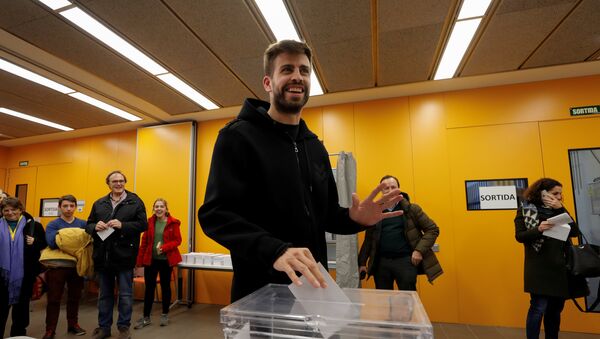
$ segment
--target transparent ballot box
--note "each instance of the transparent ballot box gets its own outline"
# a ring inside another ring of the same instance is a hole
[[[366,338],[389,338],[422,339],[433,338],[433,328],[416,292],[410,291],[397,291],[366,289],[342,289],[351,302],[337,302],[313,300],[297,300],[286,285],[270,284],[222,309],[221,318],[225,338],[245,339],[250,338],[329,338],[333,339]]]

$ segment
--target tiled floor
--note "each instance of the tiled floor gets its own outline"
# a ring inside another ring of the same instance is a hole
[[[133,338],[156,339],[154,338],[185,339],[200,338],[205,339],[224,338],[219,321],[219,311],[222,306],[198,304],[189,309],[185,306],[177,306],[170,311],[170,325],[162,328],[158,324],[160,309],[160,304],[155,304],[153,310],[153,324],[140,330],[132,330]],[[436,339],[510,339],[524,338],[524,330],[519,328],[490,327],[443,323],[434,323],[434,335]],[[40,300],[32,303],[31,323],[28,329],[28,335],[35,338],[42,338],[45,328],[45,297]],[[97,311],[95,300],[90,300],[83,303],[80,309],[80,325],[91,333],[97,323]],[[73,339],[77,337],[66,334],[65,308],[62,306],[56,339],[65,338]],[[561,339],[600,339],[600,335],[576,333],[561,332]],[[141,316],[143,304],[137,301],[134,306],[133,322]],[[116,337],[116,328],[113,328],[113,338]],[[11,322],[10,318],[7,324],[7,333]],[[88,335],[81,338],[89,338],[89,333]]]

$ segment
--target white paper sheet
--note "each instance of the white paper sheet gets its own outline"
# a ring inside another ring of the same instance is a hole
[[[103,241],[114,232],[114,229],[111,227],[108,228],[102,231],[98,231],[97,234],[100,238]]]
[[[553,224],[555,225],[559,225],[568,224],[573,222],[573,220],[569,214],[567,213],[563,213],[561,214],[551,218],[547,219],[548,222]]]
[[[561,224],[563,225],[555,225],[551,228],[543,232],[543,235],[563,241],[566,241],[570,232],[571,228],[570,225],[566,224]]]
[[[314,288],[304,276],[300,277],[303,286],[297,286],[292,283],[289,288],[297,300],[305,300],[326,301],[333,302],[350,303],[350,300],[336,283],[325,269],[321,263],[318,263],[320,271],[324,277],[327,284],[327,288]]]
[[[296,312],[302,309],[308,314],[319,315],[329,317],[335,316],[336,318],[355,319],[359,317],[360,311],[357,305],[352,304],[350,300],[325,269],[319,262],[319,270],[323,275],[327,284],[327,288],[314,288],[307,280],[304,276],[300,278],[303,284],[302,286],[297,286],[292,283],[288,287],[296,298],[296,302],[294,306]],[[318,326],[318,328],[323,338],[329,338],[346,325],[342,322],[338,321],[333,324],[327,324],[323,318]]]

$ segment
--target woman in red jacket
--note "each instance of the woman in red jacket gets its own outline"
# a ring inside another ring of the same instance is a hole
[[[140,329],[151,324],[150,316],[156,285],[157,274],[160,274],[160,282],[162,294],[162,314],[160,320],[160,326],[166,326],[168,323],[168,314],[171,298],[170,282],[171,278],[172,268],[182,261],[182,258],[178,248],[182,241],[180,230],[180,221],[170,215],[167,205],[167,201],[159,197],[154,203],[153,208],[154,213],[148,220],[148,227],[147,231],[143,233],[138,255],[137,260],[137,266],[144,266],[145,293],[143,317],[136,322],[135,329]]]

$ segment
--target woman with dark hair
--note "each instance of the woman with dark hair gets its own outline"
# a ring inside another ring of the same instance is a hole
[[[560,317],[566,299],[587,295],[587,286],[584,280],[572,277],[566,269],[566,247],[571,243],[570,238],[564,241],[544,236],[543,232],[556,226],[546,220],[563,213],[568,213],[563,205],[562,183],[550,178],[542,178],[535,182],[526,189],[521,205],[514,220],[516,240],[524,245],[525,254],[524,275],[524,291],[530,293],[530,307],[527,315],[526,326],[526,334],[528,339],[539,338],[540,328],[543,320],[546,338],[558,338],[560,327]],[[569,237],[577,237],[580,232],[577,224],[572,222]]]
[[[180,231],[180,221],[169,214],[166,200],[159,198],[154,203],[153,207],[154,213],[148,220],[148,229],[143,233],[138,255],[137,260],[137,265],[144,267],[145,292],[143,317],[137,321],[134,327],[136,329],[140,329],[151,324],[150,315],[154,299],[154,292],[156,287],[157,275],[160,274],[160,281],[162,296],[162,312],[160,320],[160,326],[164,326],[168,325],[168,315],[171,298],[171,289],[170,285],[172,268],[182,261],[182,258],[178,248],[182,241]]]
[[[29,323],[29,306],[35,278],[40,272],[39,258],[41,250],[46,247],[45,233],[41,224],[33,220],[31,216],[24,212],[22,203],[18,199],[9,197],[2,199],[0,206],[3,215],[0,219],[0,334],[4,334],[9,311],[12,306],[12,324],[9,336],[25,336],[27,327]]]

